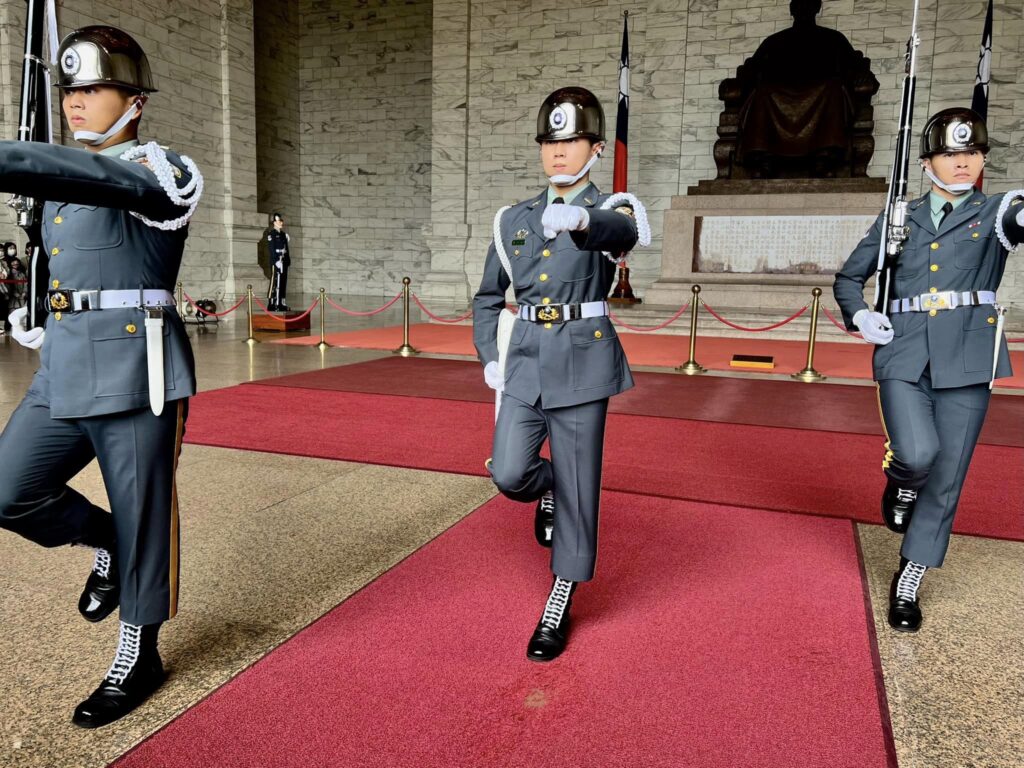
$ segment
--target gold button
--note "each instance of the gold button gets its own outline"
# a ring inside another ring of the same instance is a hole
[[[938,290],[936,287],[932,287],[929,289],[930,293],[937,293],[937,289]]]
[[[59,280],[55,279],[52,282],[52,287],[55,289],[59,288],[60,282]]]
[[[979,238],[979,233],[977,232],[975,232],[972,234],[972,238],[976,239]]]
[[[517,249],[513,251],[515,256],[519,256],[520,255],[520,251],[521,250]]]
[[[51,250],[51,255],[55,255],[59,254],[60,250],[59,248],[55,247]]]
[[[132,334],[136,333],[137,329],[136,325],[134,324],[128,324],[125,328],[126,332],[130,334]]]
[[[60,312],[56,312],[54,315],[55,319],[58,321],[60,321],[62,317],[62,315]]]
[[[548,279],[548,275],[544,273],[542,273],[539,278],[541,282],[547,281]]]
[[[933,317],[937,315],[937,310],[933,309],[931,311],[930,309],[929,315]]]
[[[544,249],[542,252],[542,256],[546,257],[550,257],[551,253],[549,249]]]
[[[986,321],[990,324],[994,324],[996,323],[996,319],[993,317],[989,317]]]
[[[935,242],[934,241],[931,245],[931,249],[934,250],[938,250],[940,246],[939,247],[939,243]]]
[[[934,264],[930,266],[930,268],[932,272],[936,272],[939,270],[939,266]]]
[[[62,216],[57,216],[54,220],[55,225],[56,224],[61,224],[63,220]]]
[[[549,297],[544,297],[542,300],[542,304],[546,305],[550,304],[551,300]]]
[[[602,332],[598,330],[599,331],[595,331],[594,334],[595,338],[599,339],[602,338]]]
[[[550,323],[545,323],[544,326],[545,329],[550,329],[552,328],[552,324],[549,322]]]

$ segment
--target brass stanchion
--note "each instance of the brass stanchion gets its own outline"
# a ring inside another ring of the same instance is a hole
[[[694,285],[692,288],[690,334],[689,341],[689,357],[687,361],[675,369],[679,372],[689,375],[696,375],[705,373],[706,369],[701,366],[695,359],[696,336],[697,330],[697,316],[699,304],[699,296],[701,289],[699,285]]]
[[[815,370],[813,366],[820,301],[821,289],[816,287],[812,291],[812,302],[811,317],[806,367],[802,370],[791,375],[795,379],[807,383],[822,382],[827,378]]]
[[[183,282],[177,282],[177,305],[179,316],[184,319],[186,313],[184,299]]]
[[[419,354],[418,350],[411,346],[409,337],[410,323],[410,285],[411,281],[409,277],[404,277],[402,281],[403,287],[403,344],[393,352],[407,358]]]
[[[320,289],[320,310],[320,341],[317,347],[322,352],[330,347],[326,340],[325,329],[326,299],[325,290],[322,286]]]
[[[247,319],[248,337],[243,341],[250,346],[260,343],[253,335],[253,290],[252,285],[247,285],[247,294],[246,298],[247,306]]]

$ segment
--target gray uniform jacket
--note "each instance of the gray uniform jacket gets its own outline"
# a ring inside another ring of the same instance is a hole
[[[1008,254],[995,233],[996,217],[1003,195],[989,197],[975,190],[970,198],[950,213],[936,231],[931,216],[927,195],[910,203],[910,235],[896,266],[893,298],[907,298],[936,291],[996,291],[1002,279]],[[934,388],[949,388],[990,382],[995,344],[997,313],[991,305],[942,310],[889,314],[895,338],[889,344],[875,347],[873,359],[874,380],[896,379],[916,383],[928,366]],[[864,284],[875,273],[882,225],[881,214],[836,276],[833,290],[848,329],[855,330],[853,315],[868,306],[863,297]],[[1003,231],[1012,243],[1024,242],[1024,232],[1014,221],[1019,205],[1011,205],[1003,220]],[[1005,338],[1001,343],[996,378],[1012,375]]]
[[[43,209],[43,246],[48,256],[53,287],[76,290],[116,290],[161,289],[173,292],[183,253],[188,227],[166,232],[149,226],[130,214],[131,210],[158,222],[179,217],[185,210],[171,202],[152,171],[141,163],[126,161],[75,148],[27,142],[1,141],[0,146],[0,190],[48,200]],[[29,391],[48,401],[53,418],[76,418],[123,412],[149,406],[144,312],[136,308],[54,313],[47,317],[40,366]],[[181,320],[173,308],[164,308],[164,356],[166,400],[173,401],[196,393],[193,354]],[[176,183],[183,187],[190,178],[179,156],[168,150],[167,159],[182,172]]]
[[[515,205],[503,214],[500,228],[504,246],[512,266],[517,303],[533,305],[582,303],[605,300],[612,286],[617,266],[601,251],[618,254],[632,249],[638,238],[635,219],[619,211],[598,209],[605,198],[592,183],[575,197],[572,204],[587,207],[591,222],[587,232],[561,233],[553,240],[546,240],[541,223],[547,192]],[[549,324],[516,320],[506,363],[505,393],[531,405],[540,400],[544,408],[566,407],[603,399],[633,387],[633,379],[611,320],[606,316]],[[487,254],[481,284],[473,300],[474,342],[482,364],[498,360],[496,334],[499,313],[503,310],[509,281],[492,242]]]

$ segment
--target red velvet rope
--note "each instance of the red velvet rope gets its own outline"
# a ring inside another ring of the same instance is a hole
[[[472,309],[463,315],[455,318],[443,318],[433,314],[430,310],[425,307],[416,294],[411,294],[413,299],[417,306],[433,320],[443,323],[453,324],[461,322],[471,317],[473,313]]]
[[[329,297],[325,295],[325,299],[328,304],[337,310],[347,315],[354,316],[365,317],[379,314],[392,306],[401,298],[402,294],[400,291],[398,294],[383,306],[371,311],[365,312],[353,311],[339,305],[332,301]]]
[[[630,325],[617,318],[614,313],[609,312],[609,316],[614,323],[628,330],[641,333],[657,331],[667,327],[681,317],[690,307],[689,301],[681,309],[665,322],[652,327],[639,327]]]
[[[793,315],[777,323],[760,328],[756,328],[741,326],[730,321],[719,315],[702,299],[700,299],[701,303],[708,312],[719,321],[728,326],[736,330],[755,333],[766,332],[783,326],[793,321],[798,318],[807,311],[810,305],[806,305]]]
[[[259,299],[254,296],[253,299],[264,313],[284,323],[294,323],[305,319],[319,303],[319,299],[315,299],[308,309],[300,315],[293,318],[287,318],[284,316],[272,313]]]
[[[850,332],[844,325],[837,321],[828,308],[821,306],[822,310],[828,319],[839,329],[851,337],[863,340],[862,334]]]
[[[14,285],[22,284],[26,284],[29,282],[26,280],[18,280],[4,279],[0,280],[0,284],[16,284]]]
[[[197,311],[209,316],[220,317],[226,316],[239,308],[244,301],[246,297],[244,296],[233,306],[229,309],[220,313],[209,311],[198,306],[194,300],[186,293],[183,292],[183,295],[189,304]]]

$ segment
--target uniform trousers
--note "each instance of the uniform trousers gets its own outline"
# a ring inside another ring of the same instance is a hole
[[[596,565],[600,490],[604,435],[608,403],[607,398],[578,405],[558,408],[543,408],[539,402],[530,405],[505,393],[495,428],[491,470],[495,484],[504,495],[516,501],[534,502],[553,489],[555,505],[551,566],[554,575],[572,581],[587,581],[593,578]],[[541,458],[540,451],[545,438],[549,440],[551,460]]]
[[[903,557],[929,567],[941,567],[946,552],[959,499],[973,453],[986,415],[991,393],[987,384],[939,389],[933,388],[928,368],[917,383],[890,379],[878,382],[882,419],[888,440],[886,457],[883,463],[885,474],[901,488],[919,491],[914,511],[900,550]]]
[[[187,398],[168,403],[159,417],[148,408],[87,418],[53,419],[46,399],[30,392],[16,409],[0,437],[0,526],[45,547],[78,543],[113,546],[120,580],[120,620],[141,625],[157,623],[173,617],[177,609],[179,565],[178,511],[175,474],[188,406]],[[112,511],[108,514],[66,484],[96,457]]]

